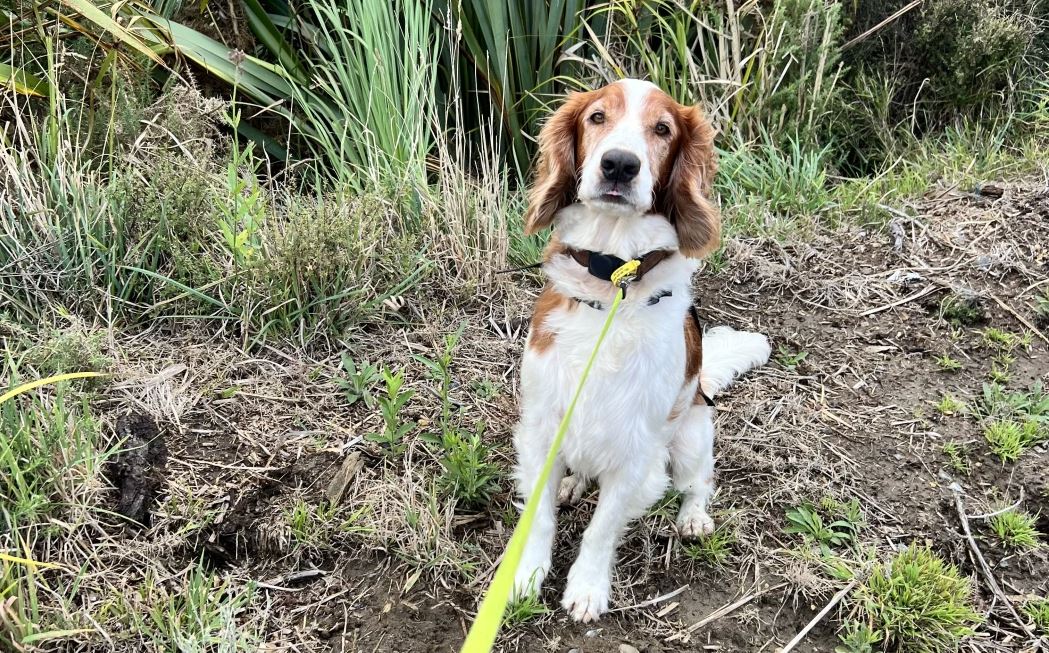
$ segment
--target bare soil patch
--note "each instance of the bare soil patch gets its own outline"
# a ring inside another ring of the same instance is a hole
[[[790,640],[847,582],[835,579],[799,536],[784,533],[786,511],[806,501],[858,499],[865,517],[857,551],[838,552],[860,569],[913,542],[927,543],[975,579],[979,610],[988,616],[968,650],[1027,651],[1036,647],[990,594],[962,536],[951,487],[961,490],[970,516],[1020,500],[1049,540],[1049,452],[1040,444],[1009,465],[990,454],[979,421],[969,414],[940,415],[934,407],[946,391],[972,405],[979,400],[997,354],[980,333],[987,326],[1031,337],[1029,348],[1016,348],[1006,388],[1020,390],[1049,380],[1048,344],[1034,331],[1036,298],[1049,287],[1049,190],[1022,184],[1003,186],[1000,198],[940,190],[883,226],[822,228],[809,243],[730,242],[725,268],[696,278],[698,305],[705,322],[767,332],[780,355],[718,399],[718,520],[729,524],[737,541],[721,566],[690,560],[673,532],[674,504],[660,505],[630,530],[620,551],[612,614],[595,625],[572,624],[557,604],[574,551],[595,504],[595,492],[561,511],[555,567],[543,594],[551,613],[505,630],[503,650],[538,651],[690,651],[773,651]],[[513,524],[509,480],[485,511],[458,510],[435,490],[436,456],[418,436],[434,428],[440,411],[435,383],[411,354],[438,355],[445,334],[466,322],[454,359],[452,397],[467,424],[482,423],[504,470],[512,464],[508,432],[516,416],[515,387],[525,319],[537,286],[529,280],[483,294],[423,289],[386,322],[351,335],[346,343],[353,356],[404,370],[415,395],[404,416],[419,423],[403,456],[388,456],[363,436],[379,428],[378,411],[359,402],[350,407],[331,377],[340,375],[338,357],[272,349],[246,355],[222,337],[152,332],[118,341],[124,380],[111,392],[108,419],[131,410],[157,421],[169,454],[147,474],[127,460],[112,482],[136,498],[128,514],[153,513],[149,530],[114,529],[108,535],[116,545],[147,550],[143,556],[113,555],[110,572],[133,584],[145,564],[167,578],[200,558],[239,581],[258,581],[270,650],[333,651],[456,651]],[[972,525],[993,573],[1013,600],[1049,591],[1049,558],[1044,547],[1024,553],[1003,549],[977,518]],[[981,324],[954,326],[940,316],[941,299],[952,293],[972,294],[985,315]],[[831,651],[837,643],[836,629],[851,608],[848,600],[814,628],[795,651]],[[334,509],[327,507],[326,492],[348,454],[362,460]],[[966,444],[971,471],[957,471],[942,448],[947,441]],[[958,371],[944,371],[935,359],[946,354],[960,363]],[[698,628],[689,628],[735,602],[739,606]]]

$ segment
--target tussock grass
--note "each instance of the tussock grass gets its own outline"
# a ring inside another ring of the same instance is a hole
[[[1037,548],[1040,544],[1040,540],[1036,526],[1036,517],[1019,510],[1014,509],[992,516],[989,521],[989,527],[994,535],[1002,545],[1010,549],[1027,550]]]
[[[908,651],[946,652],[955,650],[962,639],[971,634],[982,617],[971,608],[972,588],[968,579],[964,578],[954,566],[946,563],[929,549],[912,545],[890,561],[876,566],[864,584],[859,587],[856,598],[873,630],[884,640]]]

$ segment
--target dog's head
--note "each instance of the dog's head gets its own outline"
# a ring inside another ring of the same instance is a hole
[[[594,91],[573,94],[548,120],[540,132],[537,177],[529,195],[529,204],[525,218],[526,233],[533,234],[549,226],[558,210],[577,201],[609,213],[627,215],[655,212],[663,215],[675,226],[682,254],[698,258],[716,247],[720,232],[720,214],[707,198],[716,168],[711,127],[698,107],[682,106],[651,83],[637,80],[623,80]]]

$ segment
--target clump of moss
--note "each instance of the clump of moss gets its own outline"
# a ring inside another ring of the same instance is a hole
[[[944,297],[940,302],[939,311],[942,318],[952,324],[958,326],[969,326],[981,323],[986,319],[986,314],[978,296],[972,293],[960,292],[952,292]]]

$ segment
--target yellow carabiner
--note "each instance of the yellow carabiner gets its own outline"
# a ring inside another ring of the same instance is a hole
[[[634,259],[628,261],[611,273],[610,281],[616,286],[621,288],[633,281],[636,277],[636,273],[640,266],[640,260]]]

